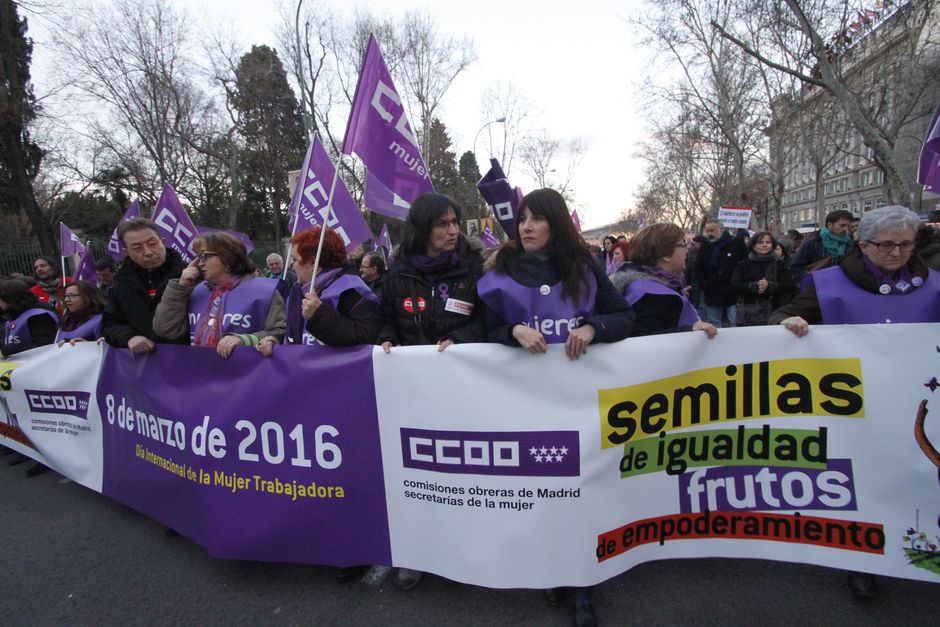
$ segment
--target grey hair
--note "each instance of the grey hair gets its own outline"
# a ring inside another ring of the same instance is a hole
[[[872,240],[878,233],[887,228],[897,228],[902,230],[909,226],[912,234],[916,233],[921,221],[917,214],[908,208],[896,205],[892,205],[874,209],[864,214],[861,219],[858,231],[859,241]]]
[[[283,264],[283,258],[280,254],[276,253],[270,253],[266,258],[266,263],[271,263],[269,262],[273,259],[277,259],[277,260],[282,262]]]

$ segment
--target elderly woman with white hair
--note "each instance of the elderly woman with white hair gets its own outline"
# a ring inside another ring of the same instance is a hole
[[[911,210],[900,206],[887,206],[870,211],[863,216],[858,232],[858,246],[851,249],[837,266],[813,273],[811,284],[789,304],[772,313],[768,324],[782,324],[799,337],[807,334],[810,324],[857,324],[931,322],[940,321],[940,274],[928,268],[914,252],[916,231],[920,224],[920,218]]]

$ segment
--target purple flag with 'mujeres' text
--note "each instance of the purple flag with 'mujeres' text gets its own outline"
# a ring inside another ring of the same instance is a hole
[[[379,181],[372,173],[368,170],[364,193],[364,203],[365,207],[377,213],[401,220],[407,219],[407,215],[410,208],[410,204],[398,196]]]
[[[126,256],[123,245],[118,239],[117,230],[117,225],[113,232],[108,245],[108,254],[118,262],[122,261]],[[126,211],[118,223],[118,225],[132,218],[137,218],[141,216],[139,202],[135,200]]]
[[[72,230],[60,221],[60,248],[62,257],[67,257],[76,254],[82,254],[86,249],[77,235],[71,231]]]
[[[180,254],[185,262],[189,263],[196,257],[192,247],[192,242],[197,236],[196,228],[171,185],[166,183],[162,193],[153,211],[151,218],[163,239],[166,246],[175,250]]]
[[[940,104],[934,114],[921,150],[918,171],[918,182],[923,185],[925,190],[940,193]]]
[[[409,204],[421,194],[434,191],[425,163],[420,153],[416,136],[409,122],[401,99],[397,92],[374,35],[370,35],[368,47],[364,57],[342,149],[343,154],[357,154],[371,174],[397,197]]]
[[[95,265],[95,261],[92,250],[89,246],[85,251],[80,254],[80,258],[72,277],[73,282],[80,280],[87,281],[97,286],[98,280]]]
[[[315,136],[308,149],[300,176],[298,178],[291,205],[289,230],[293,233],[325,224],[341,237],[348,252],[364,241],[372,238],[372,232],[341,178],[337,176],[332,201],[332,210],[328,207],[330,188],[333,183],[336,169],[319,138]]]
[[[491,168],[481,179],[477,184],[477,188],[499,222],[510,241],[516,239],[517,230],[516,223],[516,212],[519,202],[519,196],[509,183],[497,159],[491,158]]]

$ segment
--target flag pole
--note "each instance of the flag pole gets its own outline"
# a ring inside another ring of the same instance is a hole
[[[302,188],[302,183],[309,168],[309,162],[312,155],[312,148],[314,140],[318,135],[318,133],[314,133],[303,162],[301,172],[298,178],[293,197],[292,202],[294,209],[290,240],[294,238],[299,224],[299,214],[301,202]],[[291,263],[290,259],[293,246],[292,241],[289,241],[287,253],[287,257],[284,261],[284,266],[282,272],[282,280],[286,280],[288,270]]]
[[[318,270],[325,238],[326,223],[330,221],[330,215],[332,211],[332,205],[339,171],[342,164],[342,153],[340,153],[340,162],[334,166],[334,176],[331,184],[327,202],[326,216],[323,220],[316,256],[314,262],[310,285],[308,293],[312,293],[314,290],[315,280]]]

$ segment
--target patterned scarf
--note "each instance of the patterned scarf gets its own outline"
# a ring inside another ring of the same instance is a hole
[[[201,347],[216,348],[222,336],[222,323],[224,319],[225,309],[224,305],[227,293],[239,285],[242,278],[241,276],[232,278],[223,284],[214,288],[196,325],[193,342],[194,346]]]

